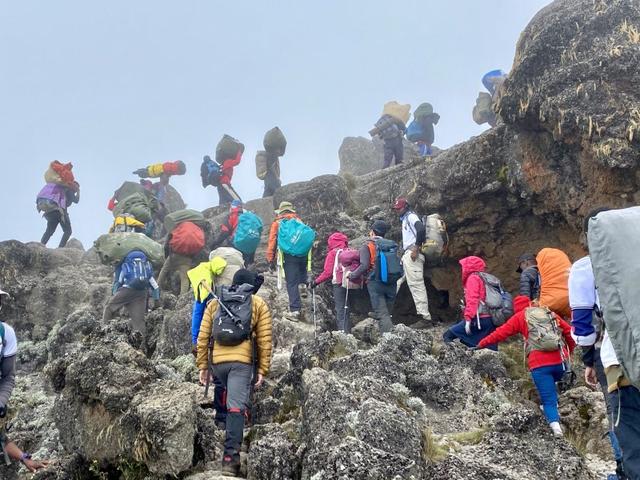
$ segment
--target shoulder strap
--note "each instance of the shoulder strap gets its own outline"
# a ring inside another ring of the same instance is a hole
[[[3,347],[6,345],[5,332],[5,326],[3,322],[0,322],[0,342]]]

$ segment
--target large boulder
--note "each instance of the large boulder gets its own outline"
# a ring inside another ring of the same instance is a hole
[[[383,165],[384,155],[384,148],[382,140],[376,137],[372,140],[362,137],[346,137],[340,146],[338,154],[340,162],[339,176],[361,176],[381,169]],[[404,151],[403,162],[410,162],[417,158],[418,154],[416,147],[410,142],[403,139]]]

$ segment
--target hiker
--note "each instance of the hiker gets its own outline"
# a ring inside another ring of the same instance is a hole
[[[472,114],[473,119],[479,126],[487,122],[492,127],[496,126],[498,122],[498,118],[494,109],[494,105],[497,100],[499,88],[507,77],[507,74],[501,70],[493,70],[483,76],[482,82],[488,92],[479,92]]]
[[[427,321],[431,321],[431,316],[429,310],[428,298],[424,278],[425,256],[419,251],[426,239],[426,227],[419,217],[411,208],[406,198],[398,197],[393,206],[394,211],[399,215],[402,229],[402,240],[404,252],[402,258],[402,264],[404,273],[404,277],[400,280],[399,285],[405,279],[412,295],[415,305],[417,314]]]
[[[322,273],[311,283],[311,288],[314,289],[331,279],[336,313],[336,329],[350,334],[351,328],[351,324],[349,316],[348,293],[348,289],[343,285],[342,280],[338,278],[338,271],[342,266],[340,263],[340,255],[348,250],[348,240],[347,236],[340,232],[335,232],[329,236],[327,241],[328,249]],[[353,249],[353,251],[359,260],[359,253]],[[344,273],[340,272],[342,277]]]
[[[278,276],[283,270],[289,302],[289,313],[287,318],[292,321],[296,321],[301,317],[302,301],[299,286],[311,284],[311,250],[313,238],[310,245],[303,245],[301,251],[293,252],[287,252],[283,242],[290,242],[291,238],[284,238],[280,229],[283,222],[295,221],[300,226],[305,227],[291,202],[283,201],[275,211],[276,217],[270,229],[266,258],[270,266],[271,271],[277,270]],[[291,230],[290,234],[298,233]]]
[[[529,297],[521,295],[514,299],[514,315],[504,324],[499,327],[489,335],[480,340],[477,346],[480,349],[499,343],[517,334],[521,334],[524,338],[528,367],[539,394],[545,416],[554,435],[559,437],[563,436],[558,409],[558,397],[555,383],[561,381],[566,372],[570,372],[570,358],[576,344],[571,336],[571,327],[559,316],[546,308],[532,306]]]
[[[240,452],[242,447],[245,418],[251,407],[253,389],[261,386],[270,368],[272,348],[272,322],[270,310],[265,301],[256,294],[259,288],[256,281],[256,274],[242,268],[234,275],[232,287],[222,287],[219,299],[213,299],[207,306],[199,333],[196,364],[200,372],[200,381],[207,384],[211,375],[220,381],[226,390],[226,433],[222,463],[222,472],[237,476],[240,468]]]
[[[258,178],[264,180],[264,187],[263,198],[273,196],[277,190],[281,187],[280,170],[280,163],[279,158],[285,154],[287,142],[282,132],[278,127],[277,126],[265,133],[263,141],[264,151],[258,153],[256,157],[256,165]]]
[[[443,337],[444,343],[449,343],[457,338],[465,345],[469,347],[475,347],[481,339],[485,337],[495,330],[491,314],[484,305],[486,298],[486,285],[480,274],[485,272],[486,265],[483,259],[476,256],[469,256],[460,260],[461,269],[464,292],[464,301],[463,320],[457,323],[444,332]],[[489,347],[495,350],[496,346]]]
[[[140,333],[145,340],[146,336],[145,314],[147,309],[148,295],[150,289],[153,297],[157,301],[160,297],[160,290],[158,284],[153,276],[153,268],[144,252],[137,250],[131,250],[115,269],[112,291],[113,295],[106,304],[103,315],[103,322],[110,320],[121,308],[125,307],[129,313],[131,329]]]
[[[159,274],[158,283],[161,288],[165,288],[172,274],[177,273],[180,280],[180,296],[189,290],[189,281],[187,273],[193,266],[195,257],[200,253],[205,246],[205,235],[204,230],[193,222],[186,221],[178,224],[168,235],[164,245],[165,259],[164,263]]]
[[[362,278],[366,279],[370,301],[378,322],[380,333],[390,332],[393,327],[391,316],[393,310],[397,288],[397,282],[402,275],[402,269],[400,260],[397,255],[397,243],[384,238],[389,228],[388,224],[383,220],[378,219],[374,221],[369,232],[369,240],[360,249],[360,266],[352,272],[347,272],[346,275],[349,280],[356,281]],[[387,266],[387,271],[383,273],[379,260],[383,255]],[[387,278],[383,277],[386,272]]]
[[[246,266],[253,264],[255,260],[255,251],[259,245],[263,226],[261,219],[254,213],[243,209],[242,203],[238,200],[233,200],[230,205],[229,213],[220,228],[220,234],[212,241],[211,248],[215,249],[221,246],[226,246],[235,248],[241,251]]]
[[[376,123],[372,132],[383,140],[384,144],[384,156],[383,169],[390,167],[394,160],[396,165],[402,164],[403,160],[404,148],[403,143],[403,139],[406,128],[405,123],[389,114],[383,114]]]
[[[433,152],[432,147],[435,138],[434,127],[438,122],[440,118],[439,114],[435,113],[431,104],[427,103],[423,103],[414,111],[414,120],[408,126],[406,132],[407,139],[417,145],[420,157],[431,156]]]
[[[15,443],[8,439],[6,432],[6,420],[9,399],[15,386],[15,377],[16,373],[15,369],[17,350],[17,338],[14,329],[9,325],[0,321],[0,449],[5,461],[9,464],[9,460],[19,461],[24,465],[26,469],[33,473],[48,466],[49,462],[33,460],[30,454],[21,450]],[[10,298],[8,293],[0,289],[0,311],[2,307],[3,298]]]
[[[520,287],[519,294],[526,296],[531,300],[535,300],[539,297],[540,287],[540,278],[535,255],[528,253],[524,253],[518,259],[518,266],[516,272],[520,274]]]
[[[78,203],[80,198],[79,184],[75,181],[72,186],[55,183],[47,183],[38,194],[36,202],[38,211],[43,213],[44,218],[47,220],[47,227],[41,239],[41,243],[46,246],[49,240],[60,224],[63,234],[59,244],[59,248],[65,247],[72,233],[72,228],[68,211],[68,207],[74,203]]]

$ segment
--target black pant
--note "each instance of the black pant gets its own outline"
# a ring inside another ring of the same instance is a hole
[[[274,195],[277,189],[281,187],[281,180],[276,176],[268,173],[264,180],[264,187],[263,198],[268,197]]]
[[[222,184],[217,187],[219,198],[219,205],[229,205],[232,201],[236,200],[241,201],[241,199],[238,194],[233,187],[229,184]]]
[[[625,473],[630,480],[640,480],[640,390],[633,386],[626,386],[618,389],[611,393],[612,419],[616,423],[615,432],[623,452],[623,464]]]
[[[64,247],[71,236],[72,230],[70,219],[66,210],[54,210],[44,214],[44,217],[47,221],[47,227],[45,232],[42,237],[41,242],[45,246],[57,228],[59,224],[63,231],[63,235],[60,241],[59,248]]]
[[[290,311],[300,311],[302,307],[302,302],[299,290],[299,285],[306,283],[307,277],[307,257],[297,257],[285,254],[283,267],[284,271],[287,290],[289,301],[289,307]]]
[[[386,168],[390,166],[395,156],[395,161],[396,165],[402,163],[404,150],[402,136],[396,137],[384,140],[384,161],[383,168]]]

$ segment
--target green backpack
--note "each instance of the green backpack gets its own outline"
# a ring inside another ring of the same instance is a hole
[[[525,349],[527,355],[535,350],[540,351],[550,352],[559,350],[564,344],[563,336],[555,316],[548,308],[542,307],[530,307],[525,310],[525,319],[528,329],[528,338],[526,341]]]

